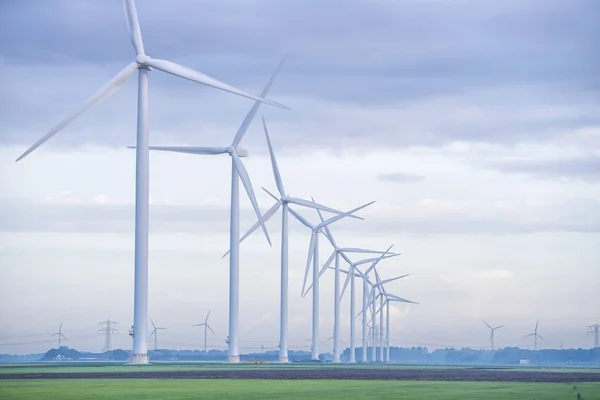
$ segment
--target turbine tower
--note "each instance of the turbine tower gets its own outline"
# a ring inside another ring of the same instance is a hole
[[[150,319],[153,329],[153,330],[150,335],[151,337],[154,336],[154,349],[155,351],[158,349],[157,344],[158,330],[163,330],[167,328],[161,327],[157,327],[152,320],[153,319]]]
[[[15,160],[21,160],[90,108],[106,99],[119,89],[138,71],[138,96],[136,152],[135,215],[135,238],[134,263],[135,267],[134,292],[134,322],[133,335],[134,341],[131,364],[148,364],[147,343],[148,266],[149,192],[149,151],[148,98],[148,72],[155,69],[195,82],[281,108],[288,109],[286,106],[243,91],[187,67],[166,60],[151,58],[145,52],[134,0],[124,0],[126,20],[136,55],[135,59],[110,80],[83,105],[53,128]]]
[[[271,245],[270,239],[262,218],[261,214],[248,173],[240,157],[247,157],[247,151],[238,147],[261,104],[257,100],[242,122],[229,147],[166,146],[149,146],[150,150],[164,151],[200,155],[215,155],[228,154],[231,158],[231,193],[230,216],[230,282],[229,305],[229,333],[228,356],[229,362],[239,363],[239,241],[239,180],[241,180],[269,244]],[[271,77],[261,95],[266,97],[285,60],[285,56]],[[129,146],[130,149],[136,146]]]
[[[340,214],[323,221],[316,225],[310,223],[291,208],[288,209],[296,219],[311,230],[311,237],[302,290],[302,297],[306,296],[305,287],[312,260],[313,262],[313,278],[312,287],[313,291],[312,302],[313,309],[312,314],[312,338],[313,338],[311,359],[318,360],[319,314],[319,255],[318,236],[322,229],[328,225],[354,213],[355,212],[374,203],[373,201],[342,214]],[[339,298],[339,272],[336,272],[336,281],[334,293],[335,299]],[[334,340],[334,350],[339,352],[338,343]],[[334,332],[339,329],[339,324],[334,323]],[[339,362],[339,356],[336,361],[334,353],[334,362]],[[336,301],[336,308],[340,304]],[[339,316],[339,307],[337,310]]]
[[[280,319],[279,362],[284,363],[288,363],[288,218],[289,204],[293,204],[297,205],[326,211],[337,214],[342,214],[342,212],[322,205],[315,202],[288,196],[285,191],[279,169],[264,118],[263,117],[262,121],[270,156],[273,173],[275,181],[280,196],[278,199],[274,194],[263,188],[276,202],[262,217],[264,224],[282,207],[281,259],[280,306]],[[238,243],[240,243],[256,230],[260,224],[258,220],[241,238]],[[352,218],[362,219],[362,218],[352,215],[348,216]],[[230,253],[228,250],[223,257]]]
[[[502,325],[494,327],[491,326],[485,321],[482,322],[490,329],[490,337],[491,349],[492,351],[495,350],[494,341],[495,336],[494,335],[496,330],[506,326],[504,325]]]
[[[533,336],[534,344],[534,350],[537,350],[537,338],[539,337],[540,339],[545,340],[542,336],[537,333],[538,329],[539,319],[537,319],[535,327],[534,332],[531,333],[525,336],[525,337],[529,337]]]
[[[61,340],[62,338],[67,339],[62,333],[62,327],[63,323],[61,321],[58,332],[55,333],[50,336],[57,336],[58,338],[58,349],[62,348],[61,347]]]
[[[214,336],[214,332],[208,323],[209,316],[211,311],[209,310],[206,317],[204,322],[199,324],[194,325],[193,327],[197,327],[204,326],[204,352],[206,355],[207,351],[207,329],[211,331]],[[226,342],[229,343],[229,340]]]

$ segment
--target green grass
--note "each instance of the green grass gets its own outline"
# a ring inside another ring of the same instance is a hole
[[[0,399],[55,399],[59,400],[72,399],[84,400],[89,399],[99,400],[120,398],[133,399],[241,399],[363,399],[438,399],[442,400],[485,399],[489,400],[526,399],[530,400],[539,399],[577,399],[576,393],[571,384],[548,383],[499,383],[477,382],[413,382],[391,381],[273,381],[251,380],[143,380],[108,379],[104,380],[0,380]],[[600,400],[600,383],[577,384],[578,390],[584,400]]]

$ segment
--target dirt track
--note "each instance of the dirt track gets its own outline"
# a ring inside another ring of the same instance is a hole
[[[0,379],[250,379],[325,380],[329,379],[338,380],[417,380],[440,381],[481,381],[504,382],[559,382],[563,383],[600,382],[600,373],[587,373],[575,372],[569,373],[530,371],[503,371],[468,369],[434,369],[428,370],[386,369],[256,369],[254,370],[172,371],[102,372],[36,373],[0,374]]]

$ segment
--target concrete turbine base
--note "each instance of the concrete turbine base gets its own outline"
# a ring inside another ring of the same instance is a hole
[[[148,355],[147,353],[141,353],[139,354],[132,354],[130,358],[130,362],[127,364],[136,365],[144,365],[149,364],[149,360]]]
[[[240,363],[240,356],[238,355],[231,355],[229,356],[228,357],[228,362],[231,363]]]

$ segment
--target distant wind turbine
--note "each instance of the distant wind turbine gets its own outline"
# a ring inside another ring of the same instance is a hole
[[[204,322],[193,326],[193,327],[197,327],[204,326],[204,352],[206,355],[207,351],[207,329],[211,331],[214,335],[215,334],[214,332],[208,323],[209,316],[211,311],[209,310],[206,317]],[[226,342],[227,343],[229,344],[229,337],[228,335]]]
[[[24,158],[93,106],[105,100],[120,89],[137,70],[138,74],[138,96],[137,119],[135,204],[134,295],[134,306],[133,351],[131,355],[131,364],[148,364],[147,340],[148,270],[149,210],[149,137],[148,110],[148,72],[154,69],[182,78],[227,92],[286,109],[290,109],[278,103],[245,92],[195,70],[166,60],[152,58],[145,53],[142,36],[135,5],[133,0],[124,0],[126,20],[130,33],[132,43],[136,53],[135,60],[129,64],[102,87],[83,105],[53,128],[23,153],[16,161]]]
[[[502,325],[494,327],[491,326],[485,321],[482,322],[490,329],[490,336],[491,350],[495,350],[494,342],[495,334],[495,330],[499,329],[506,326],[507,325]]]
[[[50,336],[57,336],[58,338],[58,347],[60,350],[61,344],[61,340],[62,338],[67,339],[62,333],[62,327],[63,323],[61,321],[58,332],[55,333]]]
[[[154,323],[152,319],[150,319],[153,329],[150,336],[154,336],[154,348],[155,352],[158,348],[157,346],[157,342],[158,330],[163,330],[167,328],[161,327],[157,327]]]
[[[525,337],[529,337],[533,336],[534,342],[534,350],[537,350],[537,339],[538,337],[543,340],[545,340],[542,336],[537,333],[538,330],[539,318],[536,322],[535,328],[533,332],[525,336]]]

